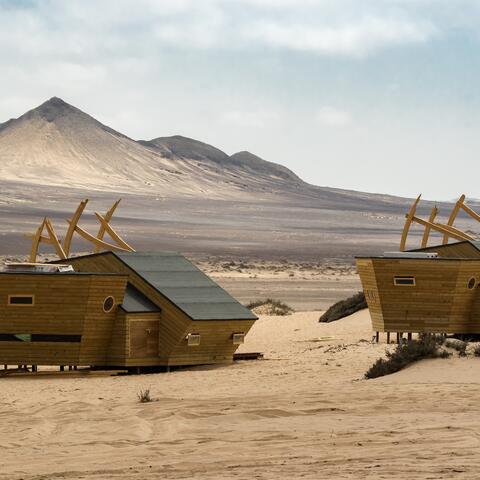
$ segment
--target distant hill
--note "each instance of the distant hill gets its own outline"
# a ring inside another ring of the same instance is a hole
[[[196,140],[180,136],[164,137],[138,142],[116,131],[59,98],[55,97],[19,117],[0,124],[0,175],[3,180],[23,181],[38,184],[125,191],[158,191],[163,195],[209,195],[215,197],[226,198],[247,192],[266,192],[289,190],[303,183],[294,173],[284,167],[261,159],[247,152],[243,152],[230,156],[216,148]]]

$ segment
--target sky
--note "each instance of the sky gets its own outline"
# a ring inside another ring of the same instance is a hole
[[[479,199],[480,187],[476,177],[480,140],[480,0],[42,0],[0,0],[0,122],[16,117],[56,95],[135,140],[179,134],[207,142],[231,154],[242,149],[291,168],[306,181],[318,185],[414,197],[421,193],[430,200],[450,200],[463,193]]]

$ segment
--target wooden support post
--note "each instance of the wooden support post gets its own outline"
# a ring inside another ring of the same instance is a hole
[[[387,344],[390,344],[390,332],[387,332]]]
[[[75,372],[76,371],[78,370],[78,366],[75,365],[73,368]]]
[[[376,331],[376,333],[375,337],[376,343],[379,343],[379,331]]]
[[[8,370],[8,365],[6,364],[4,364],[4,370]]]
[[[62,373],[65,369],[65,366],[64,365],[60,365],[60,370]]]
[[[411,341],[412,339],[412,334],[410,331],[408,334],[408,341]]]
[[[400,344],[400,334],[398,331],[396,334],[397,340],[397,344]]]

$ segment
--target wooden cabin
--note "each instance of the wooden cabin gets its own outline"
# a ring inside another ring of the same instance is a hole
[[[357,257],[357,266],[372,319],[373,330],[379,332],[480,333],[480,254],[473,242],[461,242],[415,251],[371,257]]]
[[[38,266],[8,269],[0,273],[0,363],[5,364],[114,366],[118,367],[171,366],[228,363],[232,362],[234,353],[257,318],[248,310],[184,257],[176,253],[119,253],[106,252],[62,260],[48,265],[53,268],[66,264],[71,267],[54,270]]]

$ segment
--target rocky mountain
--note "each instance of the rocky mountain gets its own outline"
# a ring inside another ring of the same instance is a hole
[[[12,119],[0,125],[0,175],[3,180],[23,181],[37,184],[99,189],[104,190],[153,192],[163,195],[190,195],[207,194],[211,197],[228,198],[242,193],[269,192],[296,189],[303,181],[285,167],[266,161],[247,152],[241,152],[230,156],[213,146],[182,136],[162,137],[147,141],[136,141],[114,130],[59,98],[55,97],[16,119]]]

